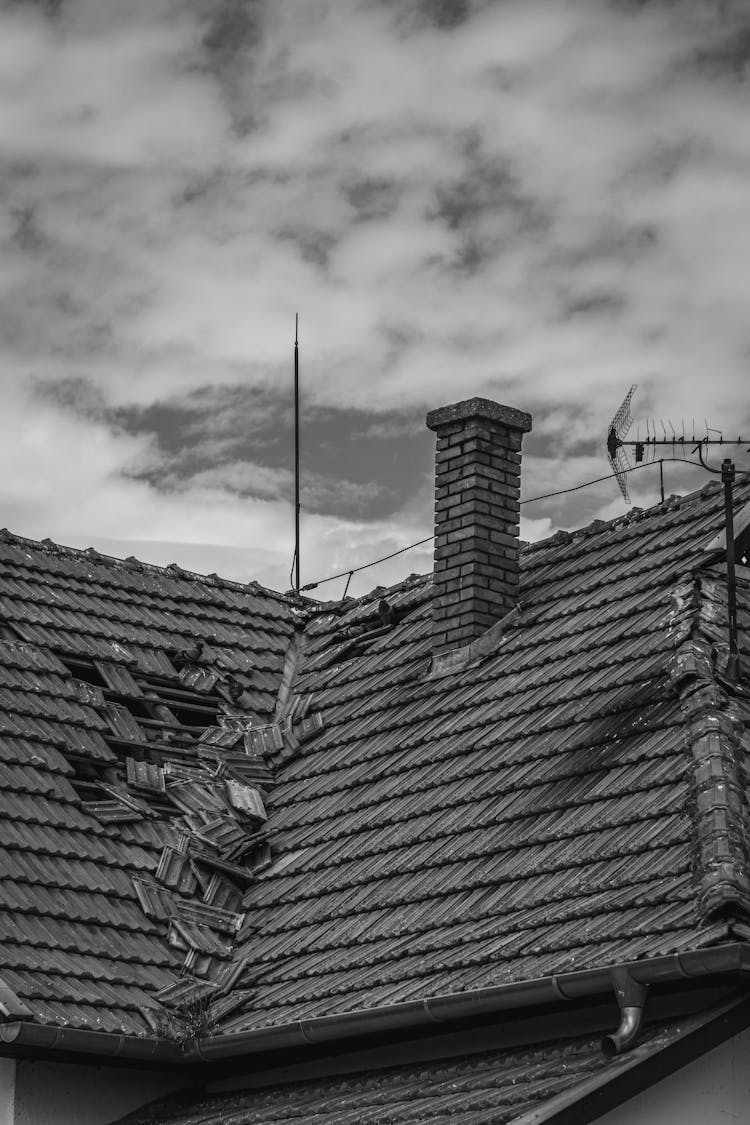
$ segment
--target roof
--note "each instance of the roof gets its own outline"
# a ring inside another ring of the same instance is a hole
[[[239,955],[247,964],[234,983],[245,1002],[222,1022],[223,1031],[241,1030],[482,988],[587,966],[612,964],[728,940],[748,908],[747,803],[741,798],[747,780],[738,758],[749,697],[735,694],[717,675],[726,656],[726,591],[722,567],[702,550],[724,521],[721,493],[712,485],[693,496],[535,544],[522,553],[521,613],[507,622],[489,653],[465,669],[442,675],[431,672],[430,579],[413,579],[387,597],[396,623],[383,631],[378,595],[355,603],[342,615],[321,616],[306,628],[307,648],[295,688],[321,714],[324,728],[277,772],[269,807],[274,861],[244,897],[248,923],[239,936]],[[741,579],[742,627],[747,631],[750,589]],[[746,483],[736,490],[739,503],[750,497]]]
[[[45,1023],[151,1035],[159,1009],[154,994],[173,982],[188,953],[167,920],[148,910],[147,898],[163,854],[180,856],[183,843],[175,818],[189,807],[186,796],[171,818],[162,816],[164,802],[187,791],[185,767],[204,775],[207,758],[200,759],[200,739],[233,711],[261,723],[273,711],[296,612],[289,600],[262,589],[189,574],[174,566],[163,569],[22,539],[4,532],[0,538],[0,890],[0,1001],[9,1014]],[[183,879],[196,883],[189,869]]]
[[[491,1052],[376,1071],[368,1071],[261,1089],[214,1095],[168,1098],[126,1119],[129,1125],[222,1125],[256,1125],[297,1121],[324,1122],[328,1125],[356,1125],[362,1121],[398,1123],[450,1121],[452,1125],[478,1125],[489,1120],[498,1125],[512,1121],[605,1068],[597,1037],[546,1044],[542,1047]]]
[[[430,579],[416,577],[389,591],[333,606],[312,606],[265,590],[7,536],[0,543],[0,741],[1,745],[0,832],[5,874],[0,881],[0,1003],[13,1019],[147,1036],[242,1032],[688,949],[744,937],[749,896],[744,767],[739,755],[748,698],[721,680],[726,589],[717,554],[703,552],[723,524],[721,494],[710,486],[697,494],[524,549],[520,612],[494,631],[470,665],[438,674],[431,662]],[[740,578],[741,628],[747,631],[750,591]],[[750,499],[750,485],[737,486],[738,504]]]
[[[370,1066],[365,1070],[339,1063],[339,1072],[325,1077],[296,1078],[291,1071],[284,1075],[250,1075],[247,1079],[254,1088],[212,1093],[196,1092],[168,1096],[124,1118],[120,1125],[281,1125],[292,1122],[324,1122],[328,1125],[386,1124],[399,1125],[428,1121],[465,1125],[483,1125],[490,1120],[497,1125],[541,1125],[542,1121],[583,1125],[728,1037],[748,1022],[747,1004],[723,1003],[693,1016],[660,1020],[644,1029],[638,1046],[628,1054],[606,1061],[594,1035],[578,1035],[536,1044],[419,1059],[395,1066]]]

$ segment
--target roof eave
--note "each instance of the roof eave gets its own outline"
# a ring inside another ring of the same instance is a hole
[[[154,1037],[121,1035],[88,1029],[55,1027],[27,1021],[0,1023],[0,1054],[84,1057],[130,1064],[175,1068],[263,1054],[293,1048],[306,1048],[335,1041],[344,1042],[390,1032],[406,1032],[482,1018],[515,1010],[539,1008],[606,995],[613,992],[612,972],[615,967],[625,970],[636,980],[645,985],[662,985],[724,976],[750,978],[750,943],[734,943],[603,967],[562,973],[518,983],[506,984],[370,1009],[366,1009],[181,1043]]]
[[[613,991],[612,966],[551,975],[547,977],[376,1008],[317,1018],[194,1041],[186,1045],[185,1057],[188,1062],[208,1062],[284,1049],[305,1047],[340,1040],[344,1041],[395,1031],[403,1032],[521,1009],[546,1006],[604,995]],[[624,963],[617,968],[624,969],[636,980],[645,985],[658,985],[724,975],[750,976],[750,943],[738,942],[699,950]]]
[[[160,1038],[112,1033],[83,1028],[59,1027],[26,1021],[15,1021],[0,1024],[0,1054],[72,1056],[81,1055],[110,1061],[115,1060],[125,1063],[151,1064],[163,1067],[181,1067],[185,1061],[182,1044]]]

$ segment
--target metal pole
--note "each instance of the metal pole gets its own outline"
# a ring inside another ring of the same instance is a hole
[[[727,677],[734,682],[738,682],[740,670],[737,636],[737,615],[733,510],[733,484],[735,477],[735,466],[730,458],[723,460],[721,474],[724,487],[726,546],[727,588],[729,643],[729,655],[727,669]]]
[[[660,467],[660,486],[661,502],[663,505],[665,499],[664,492],[663,462],[663,459],[660,459],[659,463]]]
[[[294,588],[299,594],[300,586],[300,511],[299,486],[300,464],[299,435],[299,358],[298,335],[298,313],[295,317],[294,372],[294,485],[295,493],[294,497],[295,519],[295,569]]]

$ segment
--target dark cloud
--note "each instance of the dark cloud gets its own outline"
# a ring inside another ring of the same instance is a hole
[[[326,477],[313,473],[302,475],[300,487],[300,502],[304,511],[311,514],[326,515],[336,514],[339,518],[369,521],[389,514],[393,509],[393,498],[388,495],[388,490],[375,480],[349,480],[346,476]],[[288,473],[289,486],[285,495],[291,496],[292,473]]]
[[[247,136],[258,124],[257,117],[248,99],[248,77],[252,70],[252,55],[262,42],[264,28],[265,0],[221,0],[210,5],[207,26],[202,38],[202,45],[208,68],[214,76],[223,92],[230,113],[233,132],[239,139]]]
[[[249,50],[258,46],[262,38],[264,5],[263,0],[222,0],[211,5],[207,28],[203,37],[202,42],[212,61],[213,66],[220,71],[233,64]]]
[[[61,14],[64,0],[4,0],[3,7],[10,9],[17,8],[27,7],[36,9],[44,15],[53,18]]]
[[[394,211],[398,203],[401,187],[395,179],[360,177],[343,185],[344,196],[354,210],[356,220],[361,221],[386,217]]]
[[[316,229],[302,221],[285,225],[276,229],[274,233],[279,240],[288,242],[294,245],[303,261],[321,270],[325,270],[328,266],[331,252],[339,240],[339,235],[331,230]]]
[[[222,194],[225,188],[224,179],[218,170],[214,169],[207,173],[201,173],[195,176],[189,176],[187,180],[173,197],[175,206],[190,205],[201,205],[214,202],[216,196]]]
[[[377,423],[373,423],[370,411],[314,409],[302,418],[302,463],[321,479],[331,481],[331,512],[336,512],[335,482],[341,474],[364,491],[365,504],[361,504],[359,514],[370,519],[381,519],[393,514],[402,506],[404,497],[404,482],[408,480],[410,490],[432,477],[433,441],[421,417],[386,409],[381,403]]]
[[[423,341],[422,334],[416,326],[405,320],[396,321],[388,319],[379,329],[385,345],[382,361],[384,368],[389,369],[393,367],[396,362],[408,362],[408,354],[418,348]]]
[[[747,15],[718,40],[695,51],[687,63],[710,78],[726,78],[732,81],[746,83],[750,78],[750,15]]]
[[[386,5],[392,8],[402,28],[413,30],[432,28],[448,32],[455,30],[468,22],[472,15],[486,6],[486,0],[412,0],[386,0]]]
[[[549,260],[553,260],[558,268],[580,267],[597,263],[611,263],[619,271],[640,261],[658,250],[659,234],[655,225],[646,223],[629,223],[613,211],[576,233],[569,246],[552,246],[549,251]],[[560,285],[567,287],[570,283],[570,277],[560,276]],[[581,274],[581,280],[585,283],[585,274]]]
[[[39,224],[35,207],[31,205],[11,209],[10,213],[14,224],[11,240],[21,251],[32,252],[41,249],[44,245],[45,239]]]
[[[586,315],[590,316],[615,315],[621,313],[626,305],[626,299],[624,293],[608,292],[592,292],[573,295],[564,300],[562,315],[566,318]]]
[[[66,378],[53,381],[43,381],[32,377],[30,381],[34,392],[37,398],[53,403],[80,417],[99,420],[106,415],[106,403],[101,387],[91,379],[78,376],[70,376]]]
[[[220,480],[238,495],[275,495],[287,487],[293,467],[293,421],[290,402],[243,388],[206,388],[180,401],[106,412],[100,415],[112,425],[134,437],[152,438],[160,452],[160,464],[149,464],[140,475],[158,488],[193,487],[196,481]],[[401,507],[405,479],[414,485],[431,475],[432,440],[419,418],[384,409],[375,424],[367,411],[321,409],[303,404],[301,420],[302,491],[306,509],[320,513],[379,520]],[[58,400],[74,408],[90,408],[84,386],[72,383],[56,389]],[[252,467],[263,465],[265,476]]]
[[[108,411],[106,417],[114,425],[133,435],[147,435],[154,438],[169,462],[179,461],[187,475],[212,465],[218,447],[226,454],[250,442],[255,451],[262,454],[276,443],[276,435],[283,426],[283,419],[289,408],[275,395],[260,388],[215,385],[202,387],[178,399],[162,401],[144,406],[119,407]]]
[[[421,9],[424,17],[441,30],[451,30],[457,27],[469,19],[472,6],[468,0],[422,0]]]
[[[646,184],[671,182],[685,167],[687,162],[696,156],[694,143],[687,137],[676,139],[662,139],[650,145],[640,158],[636,157],[623,177],[623,185],[626,190],[638,192]]]
[[[535,197],[525,189],[510,160],[487,156],[482,150],[482,142],[472,130],[461,142],[461,173],[452,179],[439,182],[435,189],[435,202],[428,212],[429,218],[443,223],[457,237],[457,248],[453,264],[460,272],[475,273],[485,262],[494,260],[501,245],[507,245],[509,240],[543,231],[549,227],[551,220],[540,197]]]

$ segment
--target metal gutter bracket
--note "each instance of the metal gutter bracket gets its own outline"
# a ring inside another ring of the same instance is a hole
[[[633,978],[625,967],[615,967],[610,974],[621,1015],[620,1023],[616,1031],[601,1038],[601,1049],[605,1058],[611,1059],[633,1047],[639,1034],[648,987]]]

